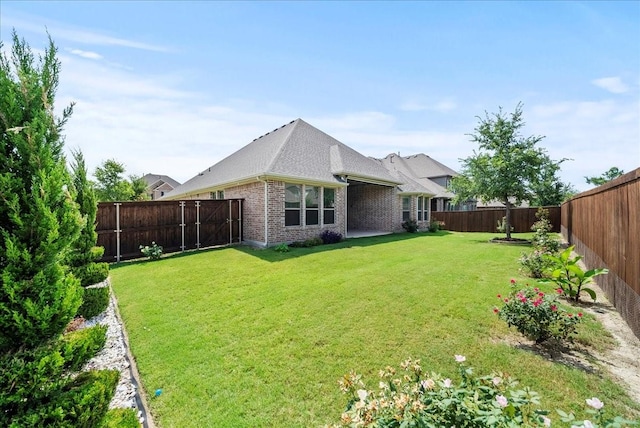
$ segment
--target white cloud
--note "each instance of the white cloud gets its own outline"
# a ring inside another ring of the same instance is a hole
[[[93,52],[89,51],[85,51],[78,49],[65,49],[69,52],[75,55],[88,59],[99,60],[103,58],[100,54]]]
[[[54,40],[58,41],[63,40],[81,44],[108,46],[117,46],[150,51],[161,52],[166,52],[170,50],[168,47],[115,37],[100,33],[96,31],[80,28],[73,28],[66,24],[62,24],[52,20],[36,16],[26,16],[23,18],[10,15],[2,15],[3,24],[8,28],[13,27],[19,32],[27,31],[44,36],[48,32]]]
[[[616,94],[625,93],[629,91],[629,87],[623,83],[620,77],[604,77],[606,78],[594,79],[591,83],[612,93]]]
[[[574,160],[562,163],[562,173],[564,181],[570,182],[581,191],[591,187],[585,183],[584,176],[599,175],[613,166],[630,171],[640,166],[640,107],[637,101],[629,102],[620,102],[609,100],[600,101],[569,101],[560,103],[535,105],[525,113],[528,133],[547,136],[540,144],[547,149],[553,159],[569,158]]]

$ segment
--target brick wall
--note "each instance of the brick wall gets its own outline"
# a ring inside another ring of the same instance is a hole
[[[256,182],[240,186],[231,187],[224,190],[224,194],[225,198],[234,199],[244,199],[243,210],[243,236],[245,241],[260,242],[265,242],[264,231],[264,182]]]
[[[402,203],[398,199],[395,188],[377,185],[366,184],[364,185],[354,185],[348,187],[348,207],[347,212],[349,229],[357,230],[394,231],[397,218],[398,203]]]

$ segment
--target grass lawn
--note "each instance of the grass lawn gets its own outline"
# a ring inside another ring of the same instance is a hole
[[[362,373],[372,386],[378,385],[377,371],[388,365],[396,366],[408,357],[421,358],[423,369],[455,378],[458,369],[453,354],[463,354],[478,374],[488,374],[494,370],[507,372],[543,395],[543,408],[572,410],[584,417],[584,400],[596,395],[609,407],[629,416],[627,406],[640,411],[640,404],[630,401],[618,385],[599,374],[592,374],[564,365],[550,362],[535,353],[508,345],[501,339],[512,334],[492,311],[499,293],[508,293],[510,278],[532,282],[520,276],[518,258],[527,247],[487,243],[496,234],[440,232],[436,234],[401,234],[351,240],[338,244],[305,249],[297,248],[288,253],[237,247],[172,256],[155,262],[127,263],[111,268],[112,282],[144,386],[151,396],[160,387],[163,394],[150,400],[154,420],[161,427],[314,427],[338,421],[346,403],[336,380],[352,369]],[[605,347],[599,327],[591,322],[582,339]]]

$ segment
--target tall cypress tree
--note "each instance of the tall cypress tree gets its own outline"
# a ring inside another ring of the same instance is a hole
[[[86,334],[62,336],[63,332],[76,313],[82,301],[82,287],[66,266],[69,249],[78,236],[83,222],[73,195],[73,186],[63,154],[62,128],[72,113],[72,105],[64,109],[60,118],[53,113],[60,64],[56,57],[56,49],[50,38],[46,51],[36,59],[24,40],[20,40],[14,30],[11,60],[0,50],[0,426],[32,427],[41,426],[98,426],[106,411],[118,378],[118,373],[109,371],[90,373],[75,377],[70,372],[80,368],[104,343],[105,329],[101,327]]]
[[[82,219],[70,193],[71,183],[62,151],[63,147],[61,131],[72,112],[72,104],[63,110],[61,119],[54,116],[53,110],[60,64],[56,57],[56,49],[51,40],[44,54],[36,61],[28,45],[14,31],[12,57],[10,62],[3,54],[0,58],[0,201],[0,266],[2,292],[0,296],[0,352],[23,347],[33,347],[61,333],[74,315],[81,302],[81,290],[78,286],[78,280],[65,271],[63,263],[66,253],[80,231]]]
[[[84,157],[81,151],[77,150],[72,152],[73,160],[71,164],[71,174],[76,196],[75,200],[85,221],[78,238],[73,244],[67,260],[72,272],[80,281],[82,286],[88,286],[104,280],[108,275],[108,263],[94,263],[97,259],[101,258],[105,248],[96,246],[98,236],[96,230],[97,198],[93,186],[87,178],[88,174]]]

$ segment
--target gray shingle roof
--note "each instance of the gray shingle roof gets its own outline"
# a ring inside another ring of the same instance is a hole
[[[404,160],[406,167],[411,171],[411,175],[422,178],[430,178],[446,176],[456,177],[458,173],[452,169],[430,157],[422,153],[404,157],[400,157],[392,154],[386,157],[393,156]]]
[[[154,188],[162,184],[158,182],[163,182],[169,184],[173,189],[181,184],[175,180],[167,175],[153,174],[145,174],[142,178],[146,183],[148,187],[154,186]]]
[[[401,183],[377,162],[364,156],[323,132],[305,122],[300,118],[258,138],[229,156],[189,180],[165,196],[164,198],[173,199],[244,183],[261,178],[274,178],[285,180],[299,181],[332,185],[345,185],[344,181],[339,176],[349,176],[350,178],[390,185]]]
[[[435,197],[452,198],[454,195],[445,188],[426,177],[425,172],[417,169],[420,165],[432,165],[437,164],[443,167],[439,171],[449,170],[458,175],[454,171],[427,156],[423,154],[405,157],[401,157],[395,154],[388,154],[385,158],[377,160],[391,172],[403,178],[406,183],[409,179],[426,189]],[[401,190],[408,193],[415,193],[415,191],[405,190],[406,185],[402,185]],[[415,160],[411,166],[409,159]],[[424,160],[424,162],[419,162],[419,160]]]

